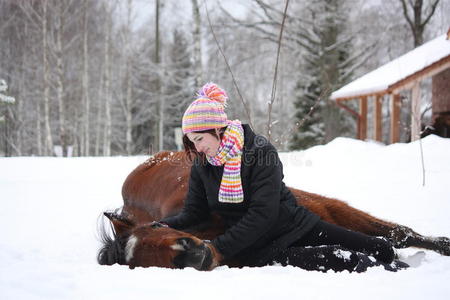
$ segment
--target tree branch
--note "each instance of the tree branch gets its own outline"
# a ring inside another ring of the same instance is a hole
[[[432,5],[432,6],[430,14],[429,14],[421,25],[421,26],[425,26],[430,20],[434,13],[438,3],[439,3],[440,0],[436,0]]]
[[[230,66],[226,57],[218,41],[214,31],[212,27],[206,2],[206,0],[204,0],[204,2],[207,18],[211,31],[212,34],[218,48],[223,57],[229,71],[231,75],[233,83],[239,95],[242,102],[248,118],[249,124],[252,128],[254,128],[252,123],[250,114],[246,103],[241,93]]]
[[[286,3],[284,11],[283,19],[281,25],[278,41],[278,44],[276,61],[272,86],[271,99],[269,104],[269,108],[268,129],[268,138],[270,142],[271,132],[272,123],[271,120],[271,113],[273,104],[275,101],[276,90],[277,84],[278,66],[280,54],[281,46],[281,41],[283,36],[283,32],[286,18],[286,15],[289,3],[289,0],[286,0]]]
[[[406,0],[400,0],[401,3],[403,8],[403,13],[408,23],[413,30],[414,30],[414,25],[409,15],[408,14],[408,10],[407,5],[405,1]]]

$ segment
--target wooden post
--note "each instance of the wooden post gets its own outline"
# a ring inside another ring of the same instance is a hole
[[[381,142],[382,140],[382,97],[381,95],[377,95],[375,100],[374,113],[374,130],[375,134],[374,135],[374,139]]]
[[[450,90],[449,86],[450,78],[450,68],[437,74],[432,77],[432,120],[434,124],[435,119],[441,115],[450,112]]]
[[[444,137],[450,137],[450,89],[449,85],[450,79],[450,67],[448,69],[437,74],[432,77],[432,124],[435,129],[435,134]]]
[[[367,96],[366,96],[359,98],[359,112],[360,118],[359,135],[358,139],[365,140],[367,137]]]
[[[420,82],[418,81],[413,84],[414,85],[412,89],[411,114],[411,141],[414,141],[420,138],[420,128],[421,124],[420,115]]]
[[[390,133],[390,141],[391,143],[395,143],[399,142],[400,138],[399,130],[400,112],[400,95],[398,94],[391,94],[391,112]]]
[[[340,107],[347,111],[353,115],[354,115],[357,121],[357,127],[356,134],[356,138],[359,138],[360,128],[360,114],[354,110],[343,104],[342,105],[342,100],[336,100],[336,105]]]

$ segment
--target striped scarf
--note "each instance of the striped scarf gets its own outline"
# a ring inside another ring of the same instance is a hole
[[[212,157],[206,156],[208,161],[212,165],[217,166],[224,165],[224,169],[219,192],[219,202],[230,203],[241,203],[243,200],[243,192],[241,178],[240,174],[242,150],[244,143],[244,135],[243,128],[239,120],[228,121],[228,125],[225,131],[216,155]]]

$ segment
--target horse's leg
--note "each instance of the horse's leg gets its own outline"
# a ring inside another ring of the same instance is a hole
[[[417,247],[435,251],[443,255],[450,256],[450,239],[446,237],[431,237],[421,235],[408,227],[376,218],[341,201],[336,199],[329,198],[319,195],[295,189],[291,189],[298,201],[298,203],[303,205],[320,216],[323,220],[346,228],[352,230],[361,232],[373,236],[379,236],[384,237],[390,240],[395,248]]]
[[[387,238],[391,240],[395,248],[400,248],[415,247],[422,248],[435,251],[443,255],[450,256],[450,239],[446,237],[436,237],[424,236],[417,233],[410,228],[402,225],[397,225],[389,231]]]

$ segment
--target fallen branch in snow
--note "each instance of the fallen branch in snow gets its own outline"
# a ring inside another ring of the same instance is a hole
[[[422,140],[420,137],[419,142],[421,155],[422,171],[422,186],[425,186],[425,171],[424,158],[423,151]]]

